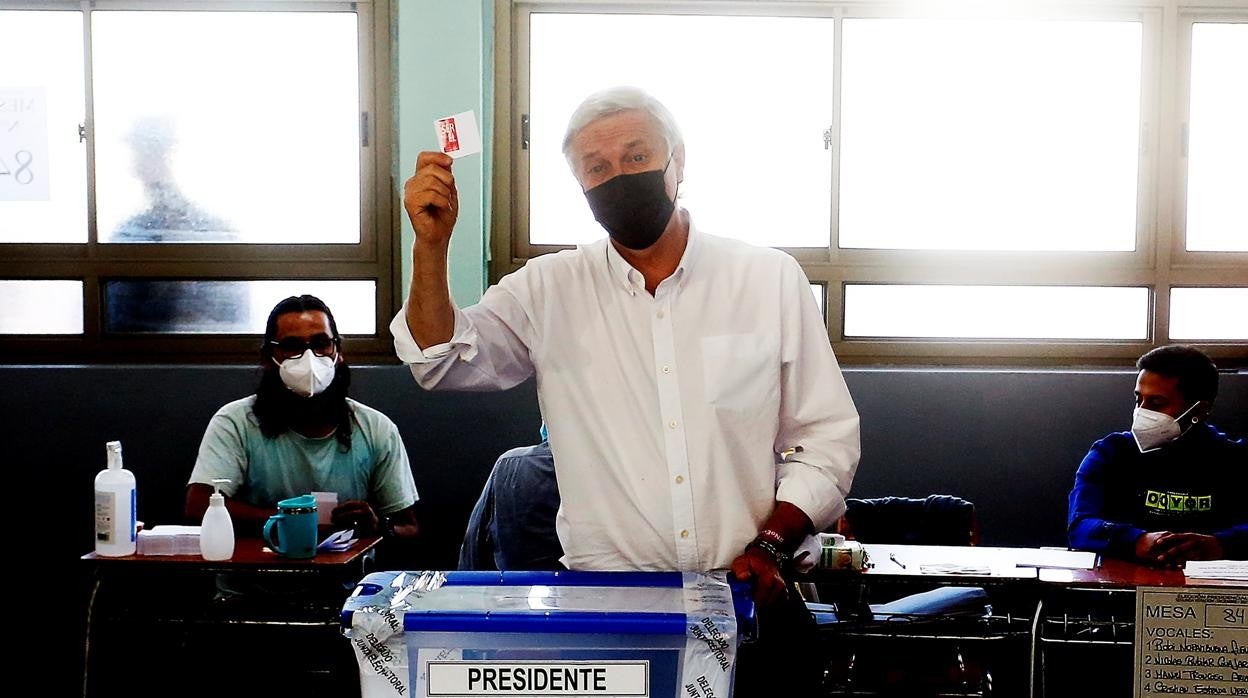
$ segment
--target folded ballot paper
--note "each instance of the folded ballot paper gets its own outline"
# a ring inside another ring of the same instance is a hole
[[[358,540],[354,535],[354,530],[342,530],[331,534],[324,539],[317,547],[318,552],[339,552],[347,550],[353,546]]]

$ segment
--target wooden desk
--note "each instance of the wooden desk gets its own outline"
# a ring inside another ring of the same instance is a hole
[[[1018,567],[1016,563],[1024,549],[990,547],[865,544],[872,566],[866,573],[873,577],[907,577],[916,576],[931,580],[954,581],[965,584],[968,580],[980,581],[986,578],[1025,580],[1035,580],[1037,576],[1035,567]],[[976,568],[986,568],[989,573],[941,571],[948,565],[954,565],[965,569]]]
[[[221,572],[258,571],[320,573],[332,570],[343,570],[362,563],[367,553],[377,546],[381,539],[377,537],[360,539],[350,550],[341,552],[319,553],[314,557],[303,559],[286,558],[267,549],[263,540],[258,538],[237,538],[234,554],[228,561],[208,561],[197,555],[176,555],[168,556],[146,555],[133,555],[118,557],[101,556],[94,552],[83,555],[82,560],[104,565],[124,564],[129,567],[148,565],[159,567],[187,567],[199,572]]]
[[[151,696],[183,693],[192,681],[213,680],[221,691],[244,676],[250,693],[299,692],[302,685],[316,694],[331,685],[336,695],[358,693],[358,672],[348,644],[341,637],[339,616],[342,604],[357,580],[369,571],[370,554],[380,538],[359,540],[349,551],[319,554],[309,559],[289,559],[268,551],[260,538],[239,538],[230,561],[207,561],[198,555],[102,557],[92,552],[81,557],[92,575],[92,591],[88,600],[83,685],[83,697],[116,695]],[[214,655],[220,666],[206,674]]]
[[[862,573],[838,570],[814,570],[802,580],[818,583],[859,583],[887,580],[929,583],[933,585],[957,584],[1027,586],[1026,582],[1036,582],[1045,587],[1132,590],[1140,586],[1182,587],[1187,586],[1220,586],[1243,587],[1248,585],[1240,581],[1187,578],[1181,569],[1158,568],[1112,558],[1101,558],[1093,569],[1076,569],[1018,566],[1019,561],[1026,561],[1036,549],[990,547],[869,544],[864,544],[872,566]],[[988,572],[953,572],[944,570],[941,565],[955,565],[968,569],[978,567]]]
[[[1244,582],[1228,580],[1188,579],[1181,569],[1171,569],[1152,567],[1118,559],[1103,558],[1095,569],[1087,570],[1041,569],[1039,578],[1042,582],[1065,586],[1112,589],[1133,589],[1140,586],[1159,586],[1172,587],[1195,586],[1245,586]]]

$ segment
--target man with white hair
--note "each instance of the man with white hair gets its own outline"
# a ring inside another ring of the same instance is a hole
[[[780,572],[805,536],[829,526],[841,513],[859,457],[859,420],[802,269],[788,254],[702,233],[674,200],[685,171],[685,143],[668,109],[640,89],[616,88],[592,95],[573,113],[562,148],[607,239],[534,259],[487,290],[478,304],[459,310],[449,298],[446,251],[459,208],[451,158],[435,151],[419,154],[415,175],[405,183],[404,204],[416,233],[410,296],[391,326],[398,354],[426,389],[495,390],[510,388],[536,374],[540,411],[549,425],[561,500],[557,529],[567,568],[595,570],[701,570],[731,567],[738,579],[754,581],[758,599],[765,607],[786,593]]]

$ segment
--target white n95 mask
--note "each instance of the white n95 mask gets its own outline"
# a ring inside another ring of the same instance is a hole
[[[1178,420],[1160,412],[1137,407],[1133,414],[1132,434],[1141,453],[1149,452],[1158,448],[1179,438],[1184,432],[1179,425]],[[1200,403],[1196,402],[1178,418],[1181,419]],[[1199,420],[1193,420],[1193,425]]]
[[[335,357],[323,357],[310,350],[305,350],[301,357],[284,360],[280,364],[280,377],[288,389],[304,397],[311,397],[324,391],[332,382],[336,374]]]

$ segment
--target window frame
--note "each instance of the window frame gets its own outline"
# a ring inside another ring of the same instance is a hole
[[[0,243],[0,278],[16,280],[59,279],[81,280],[84,285],[84,330],[82,335],[0,335],[0,361],[103,362],[152,361],[255,363],[259,337],[254,334],[111,334],[103,331],[103,283],[116,279],[188,280],[366,280],[376,282],[374,334],[344,337],[344,351],[350,355],[376,358],[393,356],[387,324],[398,306],[399,255],[395,254],[399,236],[392,182],[392,151],[398,146],[393,129],[390,28],[391,0],[80,0],[16,0],[4,9],[80,12],[83,19],[88,240],[84,243]],[[119,10],[241,12],[351,12],[357,16],[360,125],[360,238],[358,243],[309,244],[187,243],[127,244],[98,242],[96,217],[91,29],[93,12]]]
[[[831,229],[828,248],[781,248],[799,260],[811,282],[825,287],[825,320],[833,348],[844,363],[1088,365],[1117,365],[1168,342],[1170,286],[1248,286],[1248,253],[1188,252],[1184,249],[1184,192],[1187,165],[1177,137],[1187,120],[1191,33],[1193,21],[1248,21],[1248,9],[1241,0],[1159,0],[1101,0],[1075,5],[1057,0],[996,5],[949,0],[920,13],[903,3],[850,0],[796,3],[679,0],[629,3],[561,0],[495,0],[495,118],[496,128],[491,239],[490,282],[494,283],[535,256],[573,247],[569,245],[536,245],[528,243],[529,163],[522,118],[529,113],[529,16],[543,12],[829,17],[835,19],[833,85]],[[844,19],[951,15],[982,17],[1140,21],[1142,30],[1135,250],[1117,252],[1041,252],[856,249],[838,247],[840,176],[842,33]],[[978,285],[1144,286],[1150,289],[1148,334],[1145,340],[1007,340],[879,338],[844,338],[845,285],[863,283]],[[1225,366],[1248,365],[1248,342],[1198,342],[1199,346]]]

